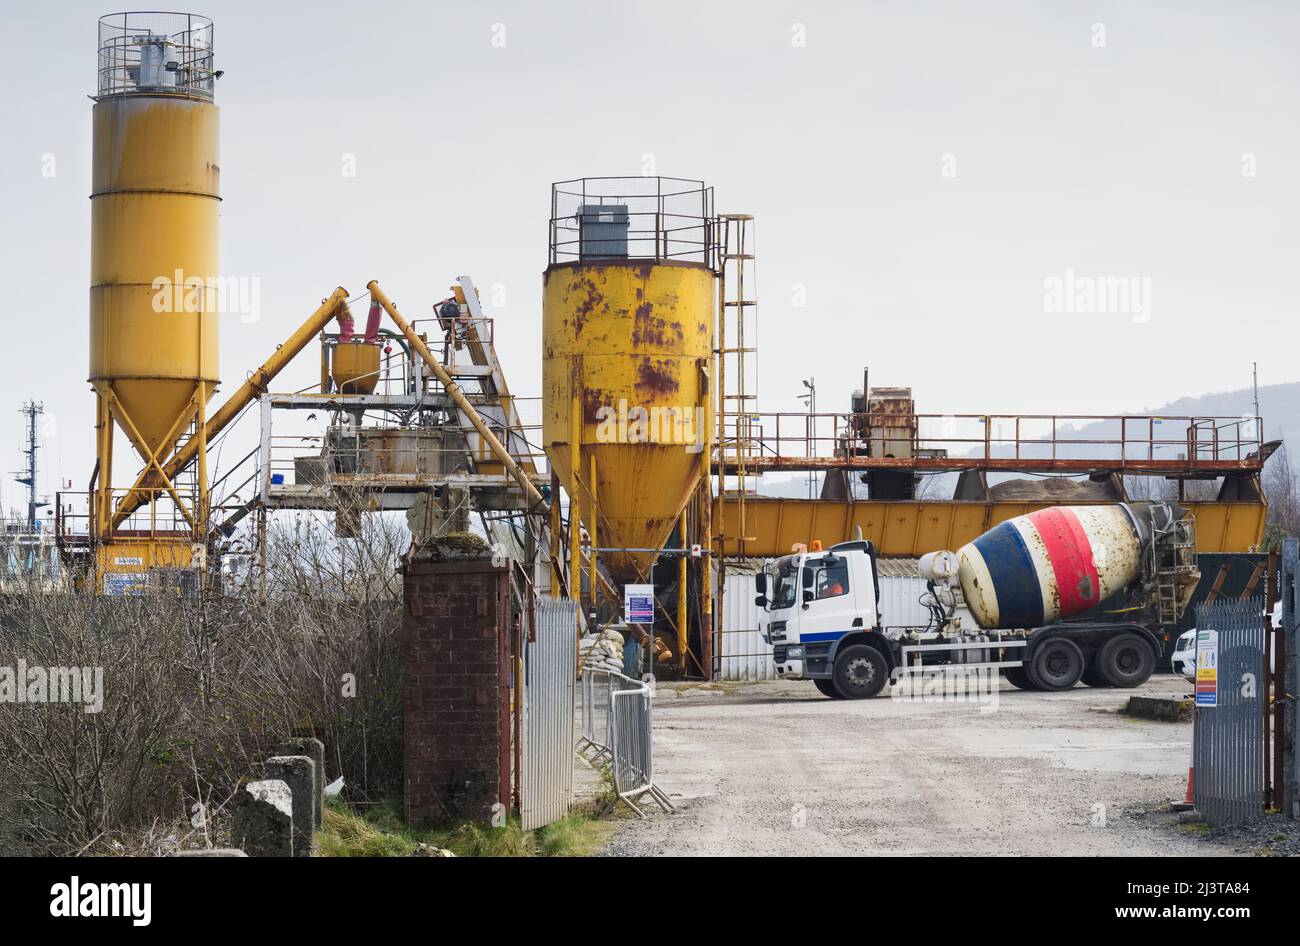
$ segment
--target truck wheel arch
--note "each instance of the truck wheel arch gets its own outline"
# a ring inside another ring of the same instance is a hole
[[[846,634],[837,641],[831,650],[828,659],[829,665],[833,667],[838,655],[844,648],[860,644],[870,647],[880,652],[885,661],[887,670],[891,672],[895,669],[897,662],[893,653],[886,640],[874,630],[866,631],[858,629]]]

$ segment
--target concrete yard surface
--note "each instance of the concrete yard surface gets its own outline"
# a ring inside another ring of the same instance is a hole
[[[1158,676],[1136,690],[1095,689],[1082,685],[1061,693],[1022,692],[1004,684],[991,703],[904,701],[884,696],[862,702],[825,699],[809,682],[782,681],[744,684],[660,684],[654,702],[655,779],[680,810],[673,816],[654,811],[647,821],[627,820],[607,851],[619,855],[1161,855],[1234,853],[1149,814],[1185,793],[1191,724],[1137,720],[1118,714],[1131,695],[1183,696],[1190,684],[1175,676]]]

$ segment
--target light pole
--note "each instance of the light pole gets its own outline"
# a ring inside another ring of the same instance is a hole
[[[806,393],[798,395],[799,400],[803,401],[808,407],[806,446],[807,456],[811,459],[814,455],[816,396],[815,378],[802,379],[802,385],[806,389]],[[810,469],[808,476],[809,499],[815,498],[814,493],[816,473]]]

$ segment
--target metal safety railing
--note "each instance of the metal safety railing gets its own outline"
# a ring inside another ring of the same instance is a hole
[[[111,14],[99,20],[98,93],[100,97],[132,93],[188,95],[212,98],[217,75],[213,63],[213,25],[211,19],[193,14],[143,11]]]
[[[744,462],[751,470],[894,467],[925,469],[989,468],[994,469],[1085,469],[1101,466],[1134,470],[1259,468],[1263,437],[1260,418],[1133,415],[1027,415],[750,412],[742,416],[747,451]],[[739,464],[738,459],[723,452],[718,460],[729,469]]]
[[[553,184],[549,232],[549,260],[551,264],[590,260],[642,260],[692,262],[716,269],[718,264],[718,228],[713,206],[713,190],[701,181],[657,176],[578,178]]]
[[[666,812],[672,813],[676,810],[666,795],[654,782],[652,707],[653,697],[648,685],[623,675],[607,671],[586,670],[582,678],[582,735],[577,744],[578,754],[594,767],[609,769],[618,798],[640,817],[647,817],[639,804],[647,795]]]

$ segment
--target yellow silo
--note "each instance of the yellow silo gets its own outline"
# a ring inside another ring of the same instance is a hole
[[[99,80],[93,115],[93,158],[90,317],[90,380],[98,396],[97,453],[99,460],[95,526],[101,572],[144,572],[154,567],[190,565],[193,543],[203,540],[207,493],[205,451],[200,452],[195,483],[182,490],[159,469],[178,441],[204,420],[208,401],[218,383],[218,301],[219,123],[213,92],[212,22],[204,17],[179,13],[124,13],[103,17],[99,24]],[[126,434],[145,464],[131,489],[147,491],[152,513],[147,528],[130,528],[112,515],[123,496],[112,489],[112,446],[115,428]],[[165,515],[156,510],[158,500],[169,505]]]
[[[554,185],[550,262],[543,279],[543,438],[551,465],[570,497],[577,496],[581,519],[615,585],[648,580],[650,564],[668,539],[708,467],[713,432],[709,380],[714,334],[716,294],[711,191],[699,183],[656,178],[588,179]]]

